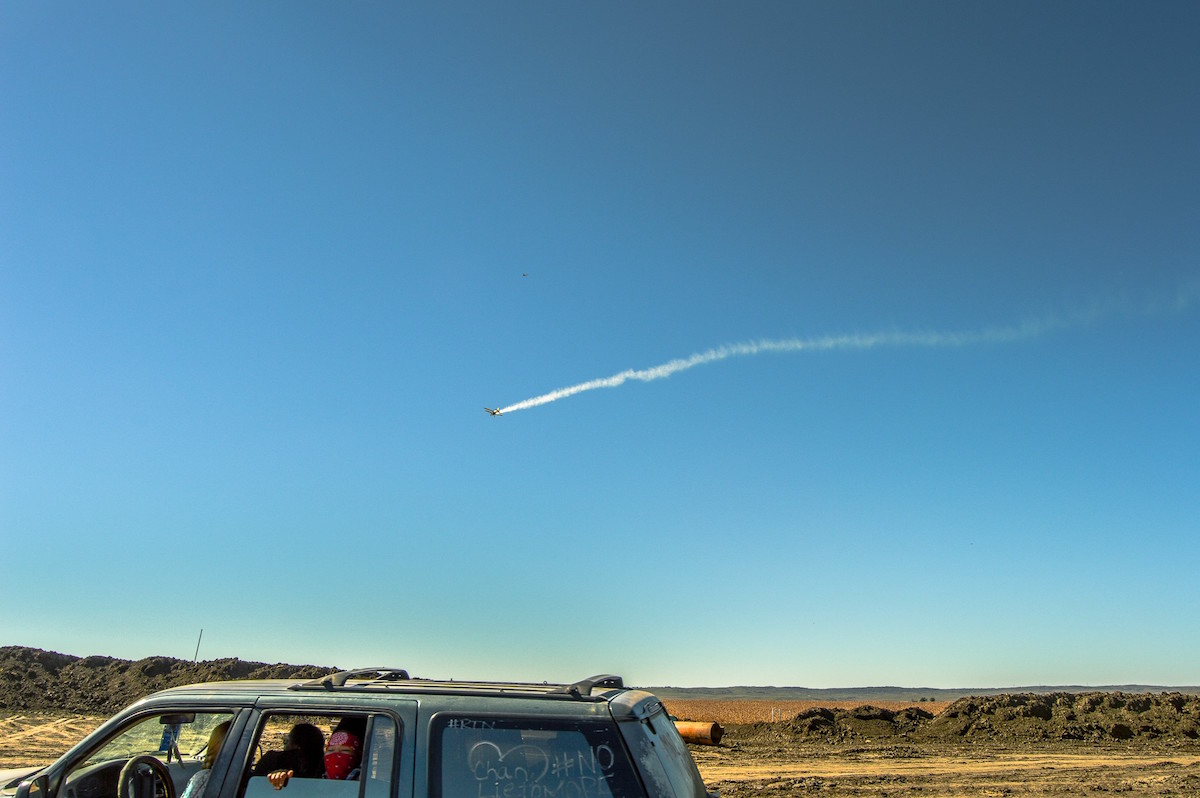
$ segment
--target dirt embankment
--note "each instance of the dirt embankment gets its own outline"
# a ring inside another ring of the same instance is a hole
[[[706,784],[726,798],[784,798],[810,794],[856,796],[863,798],[957,798],[964,795],[1070,798],[1118,794],[1130,796],[1200,795],[1200,696],[1176,693],[1125,693],[1111,692],[1037,694],[1019,693],[959,699],[935,713],[918,706],[807,707],[779,722],[729,723],[719,746],[689,746]],[[668,705],[675,712],[715,710],[718,704],[673,702]]]
[[[185,684],[233,679],[280,678],[315,678],[337,671],[333,668],[306,665],[269,664],[231,659],[194,662],[163,657],[152,657],[136,661],[121,660],[102,656],[78,657],[18,646],[0,647],[0,711],[71,713],[86,715],[109,715],[138,699],[158,690]]]
[[[762,737],[818,742],[841,743],[865,740],[907,739],[916,742],[945,743],[986,741],[1002,743],[1068,741],[1098,742],[1127,741],[1175,742],[1190,746],[1200,744],[1200,696],[1177,693],[1135,694],[1095,692],[1091,693],[1007,694],[957,700],[936,715],[914,706],[896,710],[866,705],[848,709],[819,707],[808,709],[783,722],[746,724],[739,731],[743,739]]]

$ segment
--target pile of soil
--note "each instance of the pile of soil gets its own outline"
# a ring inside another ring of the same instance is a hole
[[[26,647],[0,647],[0,710],[108,715],[155,691],[178,685],[234,679],[283,678],[315,678],[335,672],[336,668],[305,665],[270,664],[229,659],[194,662],[164,657],[151,657],[134,662],[102,656],[77,657]]]
[[[1200,744],[1200,696],[1177,693],[1141,694],[1094,692],[1076,694],[1058,692],[1043,694],[1021,693],[959,699],[936,716],[915,707],[897,711],[866,705],[851,709],[814,708],[800,713],[785,723],[751,723],[738,730],[744,739],[770,738],[776,741],[846,742],[903,739],[914,742],[1009,742],[1078,741],[1103,742],[1140,740],[1174,741],[1183,744]]]
[[[902,736],[916,732],[935,716],[930,713],[915,707],[898,711],[867,705],[849,709],[814,708],[800,713],[782,726],[794,736],[806,737],[832,738],[841,740],[854,739],[872,739]]]
[[[1094,741],[1168,738],[1193,741],[1200,739],[1200,696],[1177,693],[1141,694],[1091,692],[1079,694],[1061,693],[1042,694],[1010,694],[979,698],[960,699],[926,725],[922,732],[934,739],[981,739],[1083,740]]]

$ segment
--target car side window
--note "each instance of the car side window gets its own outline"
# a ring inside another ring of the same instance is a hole
[[[265,715],[260,724],[253,753],[242,779],[241,798],[386,798],[392,793],[392,775],[398,737],[395,722],[385,714],[315,715],[277,712]]]
[[[441,715],[434,719],[432,736],[433,760],[430,784],[432,798],[640,798],[644,793],[613,722],[597,720],[549,720],[537,718],[502,718]]]

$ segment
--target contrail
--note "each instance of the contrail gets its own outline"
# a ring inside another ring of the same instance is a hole
[[[1200,282],[1182,286],[1173,294],[1138,306],[1123,302],[1098,304],[1067,318],[1052,316],[1012,326],[955,332],[906,332],[900,331],[839,335],[802,339],[767,340],[725,345],[644,369],[631,369],[609,376],[562,388],[500,408],[499,413],[505,414],[546,404],[591,390],[618,387],[630,380],[649,382],[665,378],[694,367],[732,358],[769,353],[815,352],[841,350],[863,350],[888,347],[948,348],[985,344],[998,344],[1033,339],[1055,330],[1083,326],[1118,312],[1133,316],[1155,316],[1189,311],[1200,297]]]
[[[802,339],[769,340],[725,345],[644,369],[630,369],[608,377],[600,378],[562,388],[499,409],[505,414],[546,404],[584,392],[601,388],[615,388],[630,380],[648,382],[666,378],[691,368],[735,357],[751,356],[763,353],[785,353],[809,351],[858,350],[887,347],[959,347],[984,343],[1004,343],[1037,337],[1053,329],[1070,325],[1054,318],[1015,326],[960,332],[883,332],[867,334],[851,334]]]

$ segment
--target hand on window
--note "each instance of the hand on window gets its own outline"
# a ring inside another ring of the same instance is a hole
[[[290,778],[294,776],[294,770],[280,770],[271,772],[266,776],[269,782],[277,791],[286,786]]]

